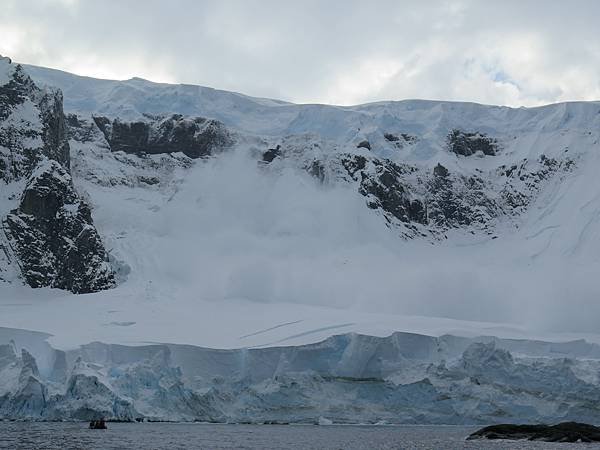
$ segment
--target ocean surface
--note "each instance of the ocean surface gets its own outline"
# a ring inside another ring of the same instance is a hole
[[[441,449],[445,450],[468,449],[600,449],[600,444],[569,444],[535,443],[524,441],[465,441],[465,437],[478,428],[457,426],[369,426],[235,425],[157,423],[108,423],[108,430],[89,430],[86,423],[56,423],[0,422],[0,449],[189,449],[370,449]]]

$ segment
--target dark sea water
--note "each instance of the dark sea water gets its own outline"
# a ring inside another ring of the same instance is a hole
[[[600,449],[600,445],[590,444],[557,444],[510,441],[464,441],[465,437],[478,427],[438,426],[319,426],[178,424],[158,423],[108,423],[108,430],[89,430],[86,423],[46,423],[0,422],[0,448],[5,449],[190,449],[367,449],[440,449],[444,450],[461,449]]]

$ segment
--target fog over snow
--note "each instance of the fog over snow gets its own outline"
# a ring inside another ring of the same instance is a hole
[[[0,18],[0,52],[18,61],[96,77],[122,79],[138,76],[157,81],[191,83],[296,102],[322,102],[348,105],[372,101],[414,98],[469,101],[516,106],[529,106],[571,100],[597,100],[600,96],[600,29],[596,24],[600,13],[600,4],[593,0],[550,2],[541,0],[490,2],[470,0],[412,1],[381,0],[376,2],[352,0],[316,1],[237,0],[215,1],[178,0],[174,2],[122,0],[96,2],[73,0],[3,0]]]
[[[140,210],[121,211],[122,216],[130,215],[132,228],[143,228],[127,237],[142,256],[150,246],[162,258],[153,265],[133,267],[131,276],[140,280],[159,280],[165,293],[170,292],[217,302],[238,298],[269,304],[294,303],[380,313],[420,315],[486,322],[514,323],[538,330],[597,332],[597,319],[600,315],[600,285],[593,274],[598,269],[598,257],[593,254],[598,245],[594,240],[581,248],[575,236],[533,242],[533,230],[544,230],[535,212],[520,232],[509,231],[500,239],[460,240],[428,245],[421,241],[399,240],[396,230],[382,227],[381,220],[362,206],[361,195],[350,195],[344,187],[316,185],[309,175],[289,167],[277,173],[266,174],[250,160],[244,149],[195,168],[176,194],[158,213],[160,220],[149,210],[147,220],[139,221]],[[548,209],[563,209],[552,204],[540,210],[540,216],[553,215]],[[582,195],[577,186],[571,186],[565,196]],[[563,224],[564,234],[571,234],[579,226]],[[139,235],[152,240],[150,245],[135,242]],[[104,224],[99,210],[96,215],[101,230]],[[106,220],[110,221],[114,214],[113,206]]]

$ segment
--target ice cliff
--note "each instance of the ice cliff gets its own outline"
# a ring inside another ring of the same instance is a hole
[[[405,333],[396,333],[386,338],[351,334],[334,336],[322,342],[303,346],[256,349],[218,350],[182,345],[151,345],[136,347],[93,343],[66,352],[39,345],[40,338],[22,336],[0,346],[0,417],[39,420],[87,420],[99,417],[115,420],[166,420],[268,423],[317,423],[322,416],[336,423],[410,423],[459,424],[578,420],[593,422],[600,420],[600,379],[600,347],[580,341],[561,344],[537,341],[502,340],[491,338],[463,338],[447,335],[439,338]],[[37,352],[47,363],[43,369],[38,368],[35,358],[24,348],[18,354],[19,340],[26,343],[38,339]]]

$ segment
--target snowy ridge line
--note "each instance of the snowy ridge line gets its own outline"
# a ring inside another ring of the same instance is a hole
[[[566,101],[531,107],[521,107],[501,106],[472,102],[413,98],[398,100],[384,100],[352,105],[340,105],[315,103],[303,104],[268,98],[254,97],[241,93],[192,84],[155,82],[138,77],[134,77],[127,80],[120,80],[97,78],[70,73],[62,70],[28,64],[21,64],[31,73],[33,78],[49,86],[58,86],[69,83],[82,88],[90,88],[95,83],[103,86],[94,93],[109,91],[112,87],[129,83],[131,85],[153,88],[157,90],[168,87],[172,88],[176,87],[194,89],[198,92],[213,93],[213,96],[226,95],[234,96],[252,101],[262,106],[274,107],[297,106],[324,106],[341,109],[373,108],[405,102],[441,104],[458,104],[487,107],[493,107],[510,110],[539,109],[566,104],[593,103],[600,105],[600,101]]]

